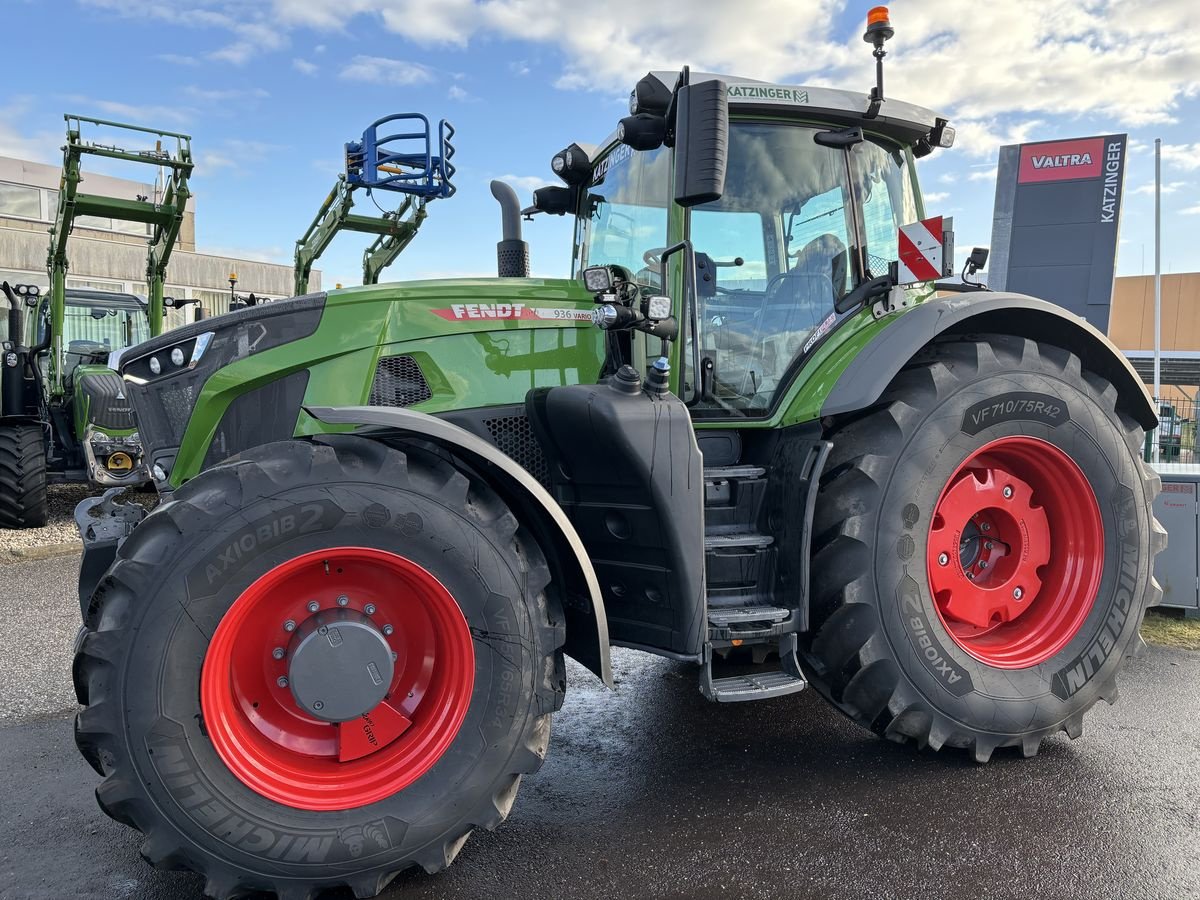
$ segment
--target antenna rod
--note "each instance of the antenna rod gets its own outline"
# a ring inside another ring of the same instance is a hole
[[[871,90],[869,97],[870,102],[868,109],[864,114],[864,118],[873,119],[878,115],[881,104],[884,100],[883,60],[887,53],[883,44],[895,34],[891,25],[887,7],[879,6],[871,9],[867,17],[867,29],[863,36],[863,40],[873,45],[873,55],[876,61],[876,84]]]

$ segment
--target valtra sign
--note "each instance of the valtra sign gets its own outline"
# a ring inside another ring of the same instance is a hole
[[[1108,328],[1127,149],[1127,135],[1114,134],[1004,146],[999,153],[992,245],[988,279],[990,287],[1048,299],[1083,317],[1102,332]]]
[[[1104,152],[1104,142],[1102,138],[1021,145],[1021,151],[1018,183],[1027,183],[1092,178],[1100,176],[1103,170]]]

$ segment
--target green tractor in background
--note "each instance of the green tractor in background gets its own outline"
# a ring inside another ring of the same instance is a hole
[[[141,852],[155,866],[197,870],[218,899],[261,889],[298,899],[341,885],[369,898],[409,865],[435,872],[451,864],[474,828],[494,829],[510,811],[522,778],[540,767],[567,687],[565,654],[611,686],[610,646],[628,647],[696,665],[701,692],[715,702],[772,700],[811,686],[845,715],[884,738],[933,750],[956,748],[982,763],[1003,747],[1032,757],[1052,734],[1080,735],[1084,714],[1100,699],[1114,702],[1122,660],[1140,646],[1139,622],[1160,595],[1151,566],[1166,537],[1150,513],[1159,480],[1140,461],[1141,440],[1157,418],[1138,377],[1102,334],[1048,302],[939,280],[949,272],[949,229],[924,214],[914,160],[953,142],[949,124],[923,108],[869,94],[684,73],[647,74],[632,92],[632,113],[592,157],[574,144],[552,159],[563,186],[538,190],[531,210],[576,217],[572,279],[530,279],[515,194],[497,185],[506,224],[497,277],[384,284],[318,293],[229,313],[153,339],[128,352],[119,364],[162,503],[150,514],[111,495],[80,505],[82,631],[74,666],[77,746],[103,779],[96,794],[103,811],[147,835]],[[875,10],[867,34],[880,58],[891,25]],[[762,664],[732,675],[721,658],[741,648]],[[425,173],[441,181],[436,152]]]
[[[163,288],[167,265],[179,233],[190,194],[187,182],[192,170],[189,136],[69,115],[56,221],[51,229],[48,262],[50,289],[44,295],[36,285],[0,285],[9,306],[0,381],[0,528],[27,528],[47,524],[49,482],[89,482],[105,486],[129,487],[150,481],[132,409],[114,365],[122,350],[162,333],[164,318]],[[68,240],[79,217],[96,216],[151,225],[147,267],[148,300],[132,295],[66,287]],[[155,165],[168,173],[159,197],[128,199],[81,193],[83,156]],[[113,130],[154,137],[153,148],[126,150],[83,134],[85,127],[108,134]]]

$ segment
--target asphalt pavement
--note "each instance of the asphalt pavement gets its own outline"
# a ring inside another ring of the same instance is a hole
[[[478,898],[1009,898],[1140,898],[1170,900],[1200,896],[1200,653],[1153,648],[1122,675],[1120,702],[1093,710],[1080,741],[1052,738],[1033,761],[1001,751],[984,767],[953,753],[918,752],[877,739],[845,720],[812,693],[759,703],[714,705],[699,697],[694,668],[629,651],[614,653],[618,690],[610,693],[578,666],[571,666],[567,704],[555,720],[549,758],[540,773],[526,779],[508,822],[493,833],[474,834],[451,869],[437,877],[407,872],[383,896],[395,900]],[[155,872],[138,857],[139,835],[100,814],[91,795],[98,778],[76,753],[71,736],[69,658],[78,615],[73,590],[75,558],[0,565],[0,609],[7,639],[0,660],[0,899],[149,898],[184,900],[201,897],[201,880],[192,874]]]

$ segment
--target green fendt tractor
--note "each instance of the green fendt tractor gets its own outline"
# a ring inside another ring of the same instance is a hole
[[[0,381],[0,528],[27,528],[47,524],[47,484],[68,481],[127,487],[149,481],[131,406],[112,364],[122,350],[162,332],[164,316],[163,287],[168,261],[176,243],[190,194],[187,183],[192,169],[189,136],[69,115],[56,220],[50,232],[48,263],[50,289],[44,294],[36,285],[0,285],[9,308]],[[67,287],[69,239],[75,226],[94,216],[145,225],[148,238],[147,297]],[[159,197],[111,198],[82,191],[84,157],[150,164],[166,173]],[[124,149],[107,143],[114,132],[139,142],[154,138],[151,147]]]
[[[646,75],[632,94],[633,113],[591,159],[575,144],[552,160],[563,186],[536,192],[533,210],[575,215],[574,279],[529,279],[515,196],[499,188],[507,230],[498,250],[500,277],[384,284],[306,295],[198,322],[130,350],[120,366],[163,501],[150,515],[108,496],[81,510],[83,630],[74,666],[78,746],[103,779],[96,793],[104,812],[146,834],[142,853],[154,865],[202,872],[207,893],[221,899],[260,889],[299,899],[342,884],[368,898],[413,864],[433,873],[451,864],[474,828],[494,829],[509,813],[522,777],[541,766],[566,688],[565,654],[611,685],[610,646],[630,647],[697,665],[700,690],[713,702],[767,700],[812,687],[848,717],[887,739],[933,750],[956,747],[983,763],[1000,747],[1032,756],[1049,735],[1079,736],[1084,715],[1100,698],[1113,702],[1123,658],[1139,647],[1142,612],[1160,596],[1150,566],[1165,537],[1149,511],[1158,483],[1139,458],[1143,432],[1157,421],[1141,382],[1101,333],[1045,301],[935,281],[905,281],[948,247],[915,234],[924,214],[913,160],[951,142],[949,125],[926,110],[881,96],[685,73]],[[749,674],[732,674],[720,657],[738,647],[771,659]],[[890,27],[877,17],[867,34],[879,51]]]

